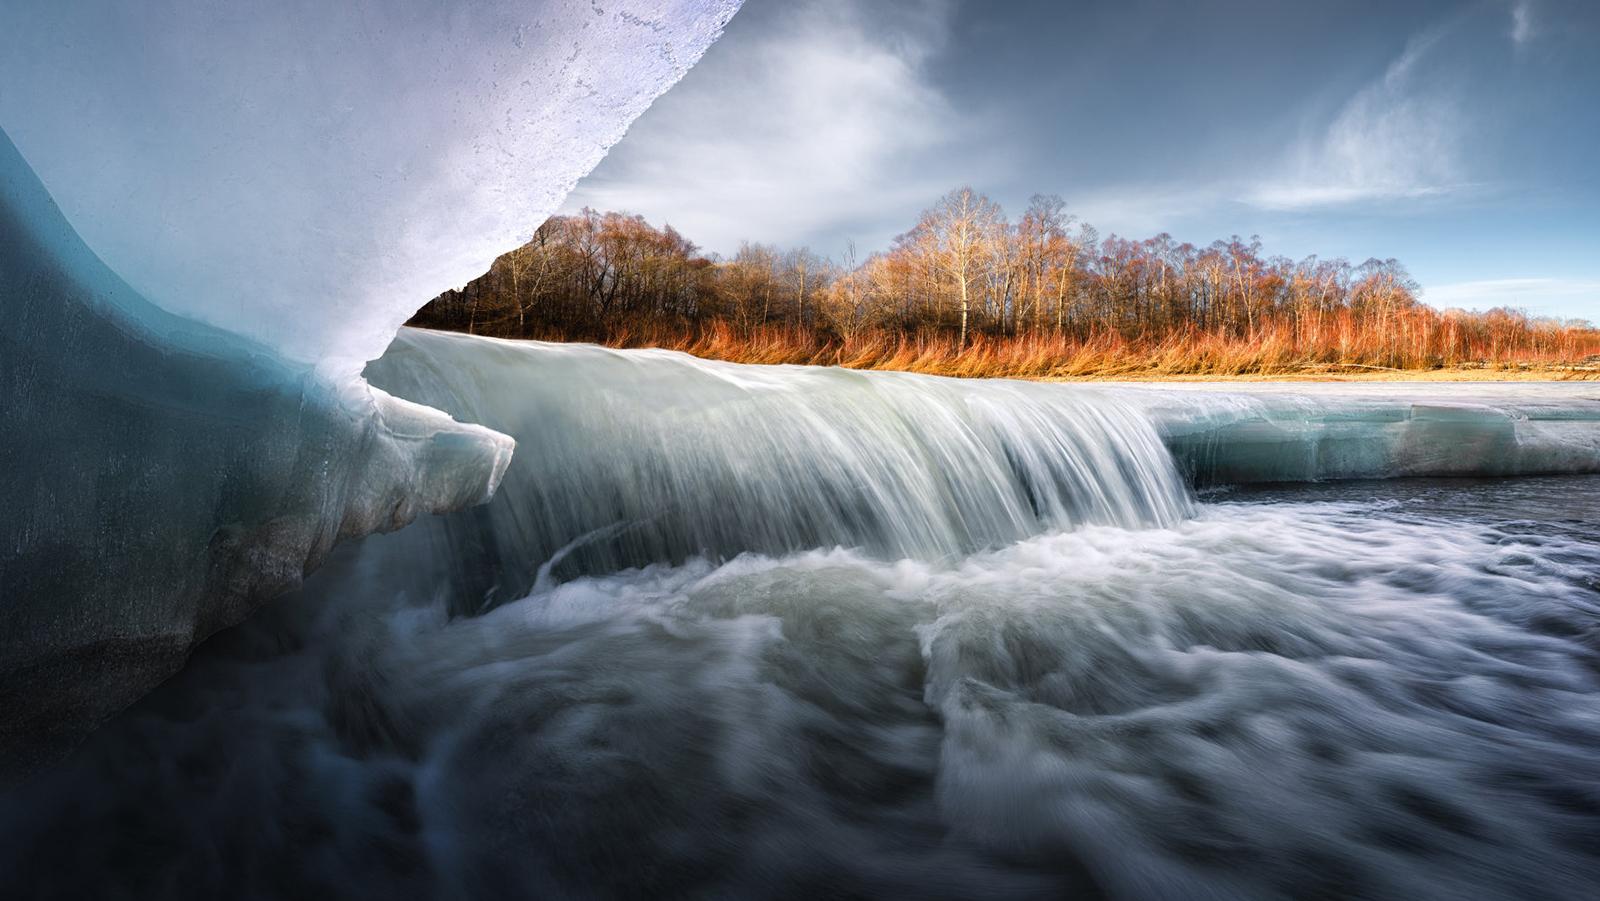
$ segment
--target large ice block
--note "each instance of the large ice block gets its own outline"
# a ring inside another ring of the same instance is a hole
[[[599,3],[553,0],[354,0],[350,2],[237,2],[76,0],[70,3],[0,3],[0,120],[76,229],[113,270],[159,307],[258,338],[298,360],[355,370],[382,351],[396,330],[424,301],[477,276],[499,255],[525,241],[645,108],[694,64],[736,10],[740,0],[621,0]]]
[[[420,513],[457,509],[487,499],[507,465],[513,443],[503,435],[286,360],[255,342],[163,312],[146,303],[79,241],[8,141],[0,134],[0,306],[7,320],[0,334],[0,511],[0,760],[14,766],[51,753],[176,670],[195,641],[242,618],[265,598],[294,586],[339,538],[400,527]]]
[[[648,104],[694,64],[738,6],[738,0],[631,0],[602,4],[520,0],[249,4],[158,0],[137,4],[86,2],[0,4],[0,355],[0,783],[56,752],[177,669],[194,643],[300,580],[339,538],[396,528],[422,513],[458,509],[487,499],[509,462],[512,439],[370,388],[358,373],[425,299],[464,282],[534,230]]]
[[[1580,382],[1520,383],[1304,383],[1174,384],[1157,387],[1125,386],[1117,389],[1151,416],[1185,472],[1197,483],[1289,482],[1330,479],[1472,476],[1476,477],[1600,472],[1600,384]]]

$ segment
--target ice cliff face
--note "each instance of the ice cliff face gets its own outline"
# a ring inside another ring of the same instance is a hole
[[[0,280],[0,728],[0,784],[59,751],[180,667],[194,643],[302,579],[338,539],[397,528],[419,515],[478,504],[493,492],[513,451],[510,438],[372,389],[355,374],[421,302],[473,275],[540,222],[645,107],[696,61],[737,7],[737,0],[644,0],[599,6],[553,2],[293,4],[267,7],[160,0],[151,4],[8,4],[0,8]]]
[[[0,756],[21,762],[70,740],[179,668],[193,642],[242,618],[266,598],[293,586],[340,538],[396,528],[422,513],[457,509],[488,498],[511,456],[510,438],[353,383],[338,383],[245,339],[162,312],[146,303],[78,241],[8,141],[0,137],[0,281],[7,326],[0,334],[0,454],[6,468],[0,495],[0,742]]]
[[[1240,383],[1220,392],[1213,386],[1174,384],[1158,388],[1121,386],[1118,393],[1149,415],[1190,480],[1200,484],[1420,477],[1477,477],[1600,472],[1600,387],[1589,382],[1455,385]]]

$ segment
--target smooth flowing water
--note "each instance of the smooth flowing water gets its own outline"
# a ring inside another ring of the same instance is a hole
[[[70,761],[0,801],[0,882],[26,895],[172,897],[756,897],[1587,898],[1600,878],[1600,478],[1600,391],[1579,386],[1497,390],[1230,392],[959,382],[902,375],[709,364],[673,354],[503,343],[409,333],[368,373],[378,386],[516,436],[520,445],[493,504],[346,546],[301,592],[205,646],[182,675],[96,736]],[[1538,477],[1283,483],[1283,478],[1371,475],[1375,466],[1402,475],[1565,471]]]

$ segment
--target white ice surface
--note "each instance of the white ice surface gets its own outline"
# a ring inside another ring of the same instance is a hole
[[[1120,396],[1142,408],[1153,419],[1171,451],[1192,477],[1209,482],[1288,482],[1324,479],[1521,475],[1600,472],[1600,382],[1353,383],[1184,383],[1112,386]]]
[[[482,273],[496,256],[526,239],[649,104],[692,66],[738,7],[740,0],[481,0],[471,3],[287,0],[273,3],[79,0],[70,3],[0,3],[0,122],[90,247],[135,289],[165,309],[254,337],[297,360],[353,371],[382,351],[397,328],[425,301]]]
[[[0,784],[49,757],[177,669],[195,643],[299,582],[337,540],[400,527],[418,515],[470,507],[491,495],[510,459],[510,438],[366,386],[359,365],[382,351],[400,324],[430,296],[473,277],[540,223],[645,107],[696,61],[738,6],[738,0],[632,0],[598,3],[533,0],[238,3],[86,0],[74,3],[0,3],[0,464]]]

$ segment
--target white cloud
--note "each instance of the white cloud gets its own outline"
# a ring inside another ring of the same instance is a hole
[[[862,0],[804,0],[777,11],[780,26],[729,35],[690,75],[641,119],[608,160],[570,196],[566,208],[626,209],[672,225],[709,249],[730,254],[743,237],[792,245],[854,222],[870,233],[888,212],[930,202],[951,185],[920,157],[957,132],[949,103],[925,78],[924,64],[946,39],[950,8],[944,2],[924,2],[893,11],[893,28],[868,19],[886,14],[882,6]],[[878,243],[888,235],[862,233],[864,247]]]
[[[1305,210],[1442,197],[1473,187],[1465,178],[1461,150],[1468,127],[1461,102],[1449,91],[1423,84],[1418,72],[1441,33],[1435,30],[1413,39],[1382,76],[1359,90],[1315,139],[1304,141],[1292,150],[1281,174],[1247,190],[1242,200],[1258,207],[1277,210]]]
[[[1521,46],[1526,44],[1536,36],[1536,29],[1533,20],[1532,0],[1520,0],[1514,4],[1511,11],[1512,25],[1510,36],[1514,44]]]
[[[1429,304],[1441,308],[1486,309],[1501,306],[1525,309],[1537,315],[1576,317],[1600,321],[1600,280],[1545,278],[1505,278],[1442,284],[1425,287],[1423,297]]]

